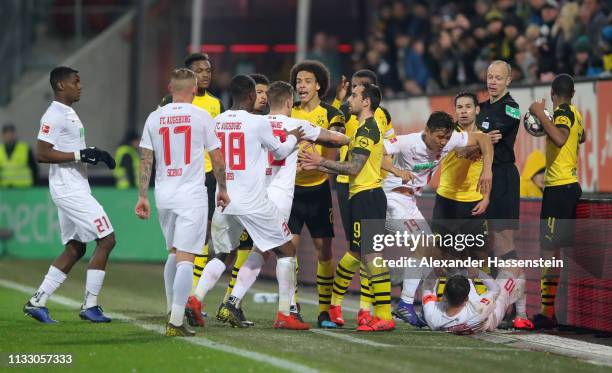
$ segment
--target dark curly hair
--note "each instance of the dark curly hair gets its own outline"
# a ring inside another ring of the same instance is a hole
[[[328,90],[330,82],[330,73],[328,69],[325,65],[318,61],[312,60],[306,60],[293,66],[290,72],[290,83],[295,90],[296,86],[297,74],[301,71],[305,71],[313,73],[315,76],[316,80],[320,87],[319,91],[318,89],[319,98],[323,98],[326,94]]]

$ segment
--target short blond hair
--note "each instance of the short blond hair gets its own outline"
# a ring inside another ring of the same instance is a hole
[[[507,70],[508,75],[510,78],[512,70],[511,69],[511,65],[505,61],[501,60],[494,60],[494,61],[490,63],[489,67],[487,68],[487,72],[492,66],[497,65],[503,65]]]
[[[195,87],[197,84],[197,79],[195,73],[191,70],[187,68],[179,68],[172,71],[171,75],[170,84],[170,88],[171,92],[178,92]]]

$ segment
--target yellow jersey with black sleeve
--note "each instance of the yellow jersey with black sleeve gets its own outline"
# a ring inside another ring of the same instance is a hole
[[[345,120],[343,115],[339,110],[322,101],[314,110],[308,112],[301,108],[299,102],[294,104],[292,110],[291,117],[306,120],[315,125],[327,129],[333,126],[340,126],[344,127]],[[318,186],[328,180],[328,174],[317,170],[299,170],[296,175],[296,186]],[[319,154],[323,154],[324,147],[315,144],[315,149]],[[307,144],[300,143],[300,151]]]
[[[456,151],[452,151],[441,161],[440,180],[437,190],[437,194],[448,199],[460,202],[473,202],[482,200],[483,196],[478,190],[478,183],[483,167],[483,162],[482,158],[476,161],[458,157]],[[464,132],[460,126],[456,124],[455,132]]]
[[[577,159],[580,141],[584,135],[584,130],[582,117],[574,105],[566,104],[561,104],[555,109],[553,117],[553,124],[560,128],[565,128],[570,131],[564,146],[558,147],[547,136],[546,143],[546,169],[544,182],[546,187],[564,185],[578,182],[577,171]]]
[[[383,178],[381,174],[381,169],[384,150],[383,137],[382,139],[381,132],[375,119],[372,116],[363,122],[356,130],[350,141],[349,146],[348,160],[350,161],[353,154],[362,154],[368,156],[367,160],[358,174],[349,176],[349,199],[356,194],[362,191],[381,187]]]
[[[193,100],[192,104],[198,107],[207,111],[211,116],[213,118],[224,111],[223,105],[220,99],[206,91],[204,95],[200,96],[196,95]],[[212,163],[209,154],[205,150],[205,172],[212,172]],[[171,102],[172,102],[172,96],[167,94],[162,100],[159,106],[163,106]]]
[[[394,138],[395,134],[391,120],[391,117],[388,111],[382,107],[378,107],[374,113],[374,118],[384,139],[388,140]],[[356,116],[349,113],[348,104],[346,102],[340,106],[340,110],[343,114],[346,120],[345,125],[345,135],[350,138],[352,137],[359,126],[359,122]],[[349,147],[347,146],[340,147],[339,154],[339,160],[342,161],[346,160]],[[348,175],[343,175],[339,174],[336,178],[336,182],[341,183],[348,183],[349,179]],[[382,174],[383,180],[386,175],[386,171],[382,170]],[[333,102],[336,103],[337,100]]]

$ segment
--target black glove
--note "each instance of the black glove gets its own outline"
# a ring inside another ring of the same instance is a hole
[[[116,163],[114,159],[107,151],[101,150],[100,151],[101,153],[100,160],[105,163],[108,167],[110,170],[115,169],[116,165]]]
[[[91,147],[80,150],[80,161],[86,163],[92,164],[95,165],[99,162],[101,154],[101,152],[98,148],[94,147]]]
[[[110,169],[114,169],[116,165],[115,161],[109,153],[103,150],[99,149],[95,147],[91,147],[80,150],[80,158],[81,162],[88,163],[95,165],[100,161],[104,162]]]

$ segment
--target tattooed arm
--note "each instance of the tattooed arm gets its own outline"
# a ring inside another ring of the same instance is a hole
[[[305,170],[311,170],[315,169],[324,172],[333,174],[356,175],[360,172],[368,158],[370,154],[366,154],[351,152],[351,160],[342,162],[330,160],[322,157],[316,152],[304,152],[300,154],[300,159],[302,166]]]
[[[139,198],[135,208],[135,212],[138,217],[142,219],[148,219],[151,211],[147,195],[152,170],[153,158],[153,152],[152,150],[141,147],[141,157],[139,187]]]

